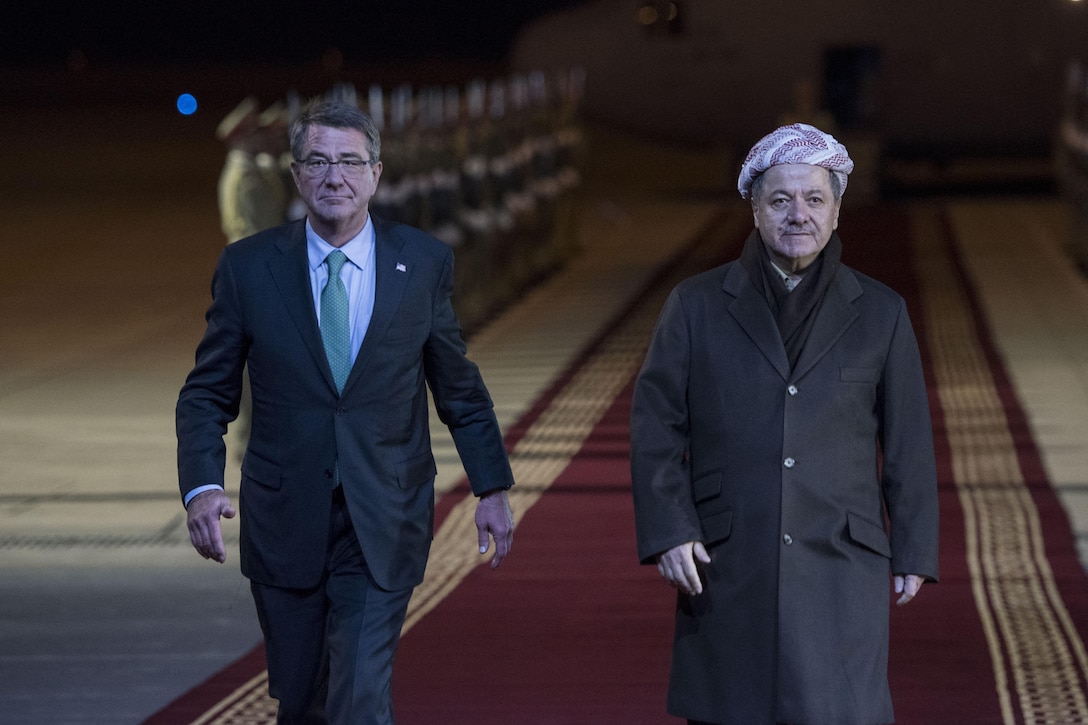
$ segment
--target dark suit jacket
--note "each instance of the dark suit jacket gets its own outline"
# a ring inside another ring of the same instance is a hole
[[[440,418],[448,425],[476,495],[511,486],[513,481],[492,402],[475,365],[469,361],[451,301],[453,254],[446,245],[416,229],[373,218],[376,235],[376,293],[372,320],[342,394],[338,396],[323,348],[308,275],[304,221],[277,227],[231,245],[223,251],[214,274],[206,332],[197,350],[195,365],[180,393],[177,409],[179,480],[183,495],[197,486],[224,482],[226,424],[237,416],[244,366],[248,364],[252,396],[252,429],[243,463],[240,496],[242,573],[254,581],[277,586],[301,588],[316,585],[324,570],[335,465],[366,561],[377,583],[388,590],[414,586],[422,580],[432,535],[435,467],[429,439],[426,383],[430,386]]]
[[[934,452],[926,390],[917,345],[903,300],[884,285],[842,266],[832,281],[796,368],[791,372],[772,312],[739,263],[733,262],[682,282],[667,301],[635,388],[632,416],[632,469],[640,559],[649,563],[657,553],[694,539],[706,543],[713,561],[705,570],[705,594],[679,600],[669,701],[673,714],[704,721],[753,724],[781,721],[836,724],[889,722],[893,718],[886,676],[891,572],[937,578],[937,503]]]

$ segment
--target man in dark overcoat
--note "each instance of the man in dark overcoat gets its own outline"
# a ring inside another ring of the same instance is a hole
[[[919,351],[903,299],[886,286],[843,265],[837,227],[842,193],[853,165],[844,146],[815,127],[797,123],[769,134],[751,150],[742,168],[738,189],[752,204],[755,227],[738,259],[680,283],[666,302],[636,384],[631,421],[632,473],[639,557],[678,590],[668,711],[693,723],[843,725],[893,722],[887,673],[890,582],[902,605],[938,576],[938,501],[931,425]]]

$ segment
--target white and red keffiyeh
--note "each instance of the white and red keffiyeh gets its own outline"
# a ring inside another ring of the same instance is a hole
[[[845,147],[831,135],[807,124],[797,123],[787,126],[782,126],[766,136],[753,146],[742,165],[738,181],[738,189],[742,198],[747,199],[751,198],[751,187],[754,180],[773,165],[803,163],[827,168],[839,178],[841,191],[845,191],[848,175],[855,167]]]

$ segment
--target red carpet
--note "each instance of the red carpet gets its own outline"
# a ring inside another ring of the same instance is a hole
[[[610,409],[574,461],[519,526],[515,554],[519,563],[495,572],[478,568],[440,607],[411,630],[402,643],[395,683],[399,724],[468,723],[495,725],[514,723],[664,723],[664,686],[668,672],[673,591],[658,581],[656,571],[638,567],[633,548],[634,535],[627,470],[629,387]]]
[[[892,612],[891,678],[898,723],[1088,723],[1088,665],[1083,644],[1088,628],[1088,579],[1077,560],[1068,522],[1050,487],[1015,393],[990,340],[940,214],[884,208],[843,214],[846,262],[898,289],[908,299],[927,365],[939,460],[942,504],[942,583],[925,587],[916,602]],[[674,595],[653,569],[637,565],[629,488],[627,430],[631,372],[624,372],[624,384],[571,461],[520,521],[512,556],[498,572],[480,566],[406,633],[399,652],[395,686],[399,725],[666,724],[680,722],[664,713]],[[260,688],[261,662],[259,649],[147,720],[156,723],[261,723],[269,705]],[[631,311],[637,324],[613,327],[572,368],[509,435],[511,450],[570,383],[617,335],[648,336],[653,317],[638,307],[659,309],[661,296],[678,278],[735,255],[741,240],[718,230],[685,255]],[[447,516],[458,497],[450,494],[440,502],[439,518]]]

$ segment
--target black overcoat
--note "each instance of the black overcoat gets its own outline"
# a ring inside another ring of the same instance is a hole
[[[689,719],[743,725],[790,721],[808,725],[892,722],[887,674],[890,574],[917,574],[937,580],[938,513],[934,451],[926,389],[916,340],[903,299],[885,286],[843,265],[832,280],[795,369],[791,371],[772,311],[739,262],[732,262],[682,282],[667,299],[635,388],[631,423],[632,469],[639,557],[646,564],[671,547],[693,540],[706,543],[713,562],[704,568],[704,593],[694,598],[679,594],[668,711]]]

